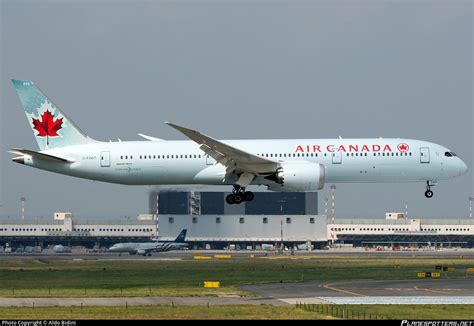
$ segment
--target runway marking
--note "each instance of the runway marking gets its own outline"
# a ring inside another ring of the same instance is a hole
[[[349,291],[333,287],[332,284],[327,284],[323,285],[324,288],[338,292],[349,294],[361,297],[366,297],[367,295],[362,294]]]
[[[416,290],[419,290],[428,292],[444,294],[452,294],[452,293],[444,291],[428,289],[426,288],[420,288],[416,285],[412,287]]]

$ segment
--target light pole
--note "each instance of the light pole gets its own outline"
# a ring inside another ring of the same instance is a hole
[[[279,254],[282,254],[284,250],[283,237],[283,204],[287,202],[286,201],[285,199],[281,199],[276,201],[279,203],[280,203],[280,245],[278,251],[279,249]]]
[[[25,197],[21,197],[20,199],[21,203],[22,219],[23,221],[25,217],[25,205],[26,199]]]
[[[474,199],[474,197],[470,196],[469,199],[469,216],[471,220],[472,218],[472,202]]]
[[[328,197],[326,197],[325,200],[325,213],[326,223],[329,223],[328,216]]]
[[[335,193],[336,187],[333,183],[330,188],[331,188],[332,192],[332,207],[331,226],[331,234],[332,246],[334,246],[335,238],[335,215]]]

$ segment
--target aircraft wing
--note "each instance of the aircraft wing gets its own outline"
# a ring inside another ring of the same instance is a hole
[[[278,162],[252,154],[224,143],[220,141],[194,130],[190,129],[168,122],[165,123],[176,129],[195,142],[200,145],[200,149],[213,158],[218,162],[227,168],[227,174],[234,172],[240,175],[262,175],[273,173],[278,167]],[[248,185],[253,180],[249,180],[247,184],[242,186]]]
[[[143,133],[138,133],[139,136],[150,141],[164,141],[166,140],[162,139],[146,135],[142,134]]]
[[[158,247],[157,243],[140,243],[135,249],[137,253],[137,254],[141,255],[150,253],[151,252],[156,251]]]

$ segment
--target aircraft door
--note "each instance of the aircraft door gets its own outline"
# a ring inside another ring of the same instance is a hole
[[[430,163],[430,152],[428,147],[424,147],[420,148],[420,163]]]
[[[100,157],[101,167],[110,167],[110,152],[108,151],[104,151],[100,153]]]
[[[333,152],[332,155],[332,163],[335,164],[341,164],[342,162],[342,152],[338,151],[339,152]]]

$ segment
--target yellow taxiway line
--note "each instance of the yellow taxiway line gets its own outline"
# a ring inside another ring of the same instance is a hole
[[[326,284],[322,286],[324,287],[324,288],[338,292],[339,292],[343,293],[357,296],[366,297],[367,295],[362,294],[349,291],[333,287],[332,284]]]

